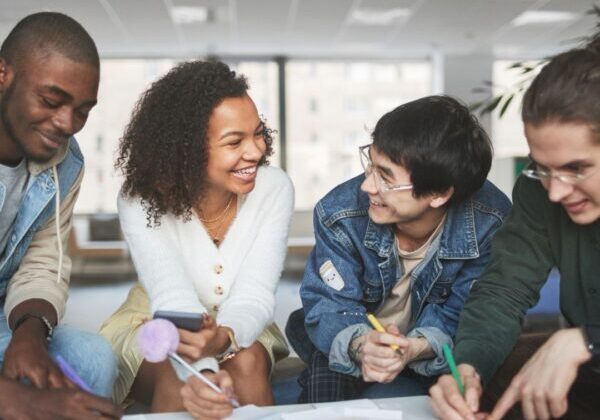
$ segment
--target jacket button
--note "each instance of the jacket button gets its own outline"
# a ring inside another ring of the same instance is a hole
[[[216,286],[214,290],[214,293],[218,295],[223,295],[224,291],[223,287],[221,286]]]
[[[214,272],[217,274],[221,274],[223,271],[224,270],[222,265],[220,264],[218,264],[214,266]]]
[[[596,291],[598,291],[594,288],[589,288],[589,293],[592,294],[596,294]]]

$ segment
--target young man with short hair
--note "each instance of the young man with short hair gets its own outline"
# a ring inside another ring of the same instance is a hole
[[[73,135],[83,128],[89,113],[96,103],[99,78],[99,57],[93,41],[81,25],[69,17],[59,13],[44,12],[28,16],[19,22],[4,41],[0,50],[0,293],[3,310],[0,316],[0,360],[3,366],[0,381],[0,416],[4,418],[97,418],[100,414],[110,417],[119,416],[118,409],[107,400],[74,390],[76,386],[56,365],[51,356],[60,355],[98,395],[110,396],[116,372],[116,364],[109,345],[98,335],[56,325],[64,312],[69,282],[70,264],[65,248],[71,226],[73,209],[83,174],[83,158]],[[34,386],[21,384],[22,379]]]
[[[431,96],[402,105],[382,117],[374,128],[372,144],[359,148],[365,173],[338,186],[317,203],[314,214],[316,244],[309,258],[301,288],[303,308],[291,314],[286,330],[290,343],[309,367],[299,378],[303,389],[300,402],[332,401],[359,397],[365,391],[368,396],[424,394],[433,378],[448,369],[442,351],[443,344],[452,345],[460,311],[472,285],[478,278],[489,258],[491,238],[511,207],[508,198],[486,179],[492,161],[492,149],[487,135],[465,106],[450,97]],[[385,333],[375,332],[365,317],[369,312],[375,314],[387,328]],[[388,383],[393,381],[395,385],[369,387],[373,383]]]
[[[503,419],[514,404],[521,403],[522,412],[512,411],[509,418],[544,419],[565,416],[575,419],[597,418],[600,406],[597,394],[600,382],[600,182],[600,38],[587,46],[558,55],[549,62],[534,80],[524,96],[522,115],[532,163],[518,180],[513,191],[513,210],[495,239],[490,265],[472,291],[461,317],[456,342],[455,356],[465,385],[464,399],[451,375],[444,375],[430,391],[433,407],[437,415],[446,419],[476,419],[483,385],[489,385],[485,396],[500,398],[488,419]],[[555,332],[542,346],[522,338],[516,346],[524,313],[539,300],[539,292],[554,265],[561,273],[560,308],[570,327]]]

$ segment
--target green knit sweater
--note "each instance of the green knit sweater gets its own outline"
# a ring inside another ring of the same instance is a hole
[[[482,382],[487,383],[512,349],[520,333],[523,318],[527,310],[536,304],[539,298],[539,292],[553,266],[557,266],[561,274],[560,301],[562,314],[572,326],[577,326],[587,323],[600,323],[600,220],[588,225],[578,225],[572,222],[561,205],[549,201],[545,190],[539,182],[520,176],[513,190],[513,209],[493,240],[491,260],[485,272],[473,287],[467,302],[461,314],[454,353],[458,363],[467,363],[473,365],[481,376]]]

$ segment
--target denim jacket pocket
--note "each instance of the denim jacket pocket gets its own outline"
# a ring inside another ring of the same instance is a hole
[[[445,279],[436,281],[432,287],[426,299],[427,302],[435,304],[439,304],[445,302],[451,294],[453,281],[449,279]]]

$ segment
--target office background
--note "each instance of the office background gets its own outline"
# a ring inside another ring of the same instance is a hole
[[[74,283],[66,321],[93,330],[122,301],[135,276],[126,247],[115,224],[116,198],[121,181],[113,166],[117,144],[139,94],[178,61],[217,56],[248,77],[252,95],[260,112],[278,132],[273,163],[286,169],[296,186],[296,212],[290,242],[290,256],[278,298],[277,321],[282,325],[289,310],[298,306],[297,289],[304,259],[311,243],[310,211],[319,198],[337,184],[361,172],[357,147],[369,142],[369,133],[380,116],[397,105],[430,94],[448,93],[470,104],[509,90],[525,76],[509,67],[518,60],[532,63],[573,46],[593,30],[598,18],[587,13],[595,3],[589,0],[4,0],[0,1],[0,38],[4,38],[18,20],[29,13],[45,10],[66,12],[84,25],[96,41],[102,58],[99,102],[83,131],[77,136],[86,158],[86,173],[79,198],[71,249],[74,259]],[[528,154],[519,116],[519,97],[515,98],[501,119],[497,112],[480,117],[495,144],[495,157],[490,179],[509,195],[515,176],[515,159]]]

